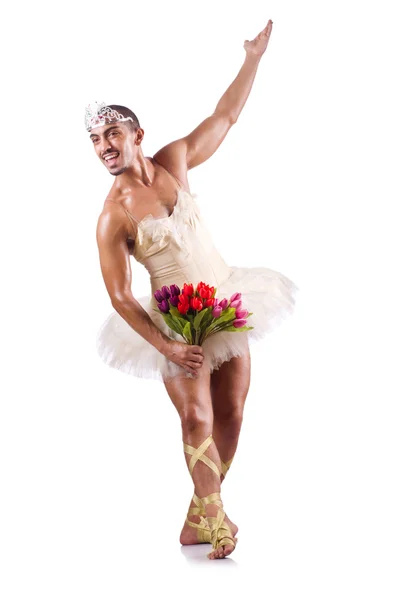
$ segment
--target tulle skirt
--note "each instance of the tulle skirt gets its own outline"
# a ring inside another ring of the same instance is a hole
[[[224,298],[229,299],[234,292],[241,292],[242,307],[253,313],[247,320],[247,325],[254,328],[248,331],[224,332],[220,331],[206,339],[202,345],[204,360],[210,372],[220,367],[222,363],[245,353],[248,347],[278,327],[294,310],[299,287],[287,277],[279,272],[265,267],[239,267],[233,266],[229,277],[217,287],[216,296],[220,301]],[[168,359],[131,327],[117,312],[113,311],[99,329],[96,341],[96,348],[101,359],[109,366],[130,375],[167,382],[177,376],[192,377],[186,370]],[[150,295],[136,298],[158,328],[162,330],[169,338],[186,343],[183,338],[167,326],[162,316],[152,309],[158,305]]]

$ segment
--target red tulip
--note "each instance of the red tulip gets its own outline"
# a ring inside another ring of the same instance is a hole
[[[187,296],[188,294],[189,296],[193,295],[194,289],[193,284],[188,284],[184,283],[183,289],[182,293]]]
[[[199,294],[203,299],[207,299],[211,298],[211,297],[214,292],[214,286],[211,287],[203,282],[200,282],[197,286],[197,290]]]
[[[189,304],[189,300],[188,296],[182,293],[178,295],[179,301],[183,304],[187,303],[188,304]]]
[[[186,304],[179,303],[177,307],[179,312],[182,314],[186,314],[189,308],[189,306],[190,305]]]
[[[189,301],[188,297],[183,294],[180,294],[178,297],[180,302],[178,303],[177,307],[179,312],[183,314],[184,314],[188,311],[189,307]]]
[[[200,298],[198,297],[193,297],[192,299],[191,297],[190,304],[191,308],[192,308],[199,311],[202,310],[203,306],[203,304]]]
[[[203,304],[205,308],[206,307],[213,306],[215,305],[215,299],[213,298],[208,298],[206,299],[205,299]]]

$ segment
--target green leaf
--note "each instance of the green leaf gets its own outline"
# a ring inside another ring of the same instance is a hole
[[[197,314],[194,318],[193,325],[195,330],[197,331],[199,328],[203,318],[208,312],[210,312],[208,307],[203,310],[197,313]]]
[[[210,328],[212,328],[216,327],[221,324],[229,321],[233,321],[235,318],[235,313],[236,309],[233,307],[227,307],[229,308],[225,309],[219,317],[214,319],[213,323],[211,324]]]
[[[185,338],[188,342],[189,344],[193,344],[192,335],[191,325],[190,321],[187,321],[185,325],[183,330],[183,334]]]
[[[187,315],[182,315],[176,308],[171,306],[170,309],[170,313],[173,317],[174,319],[180,323],[182,330],[185,325],[185,324],[188,320]]]
[[[170,306],[170,314],[174,317],[181,320],[186,321],[185,315],[182,315],[176,307]]]
[[[182,334],[183,329],[178,321],[173,318],[170,314],[162,313],[164,320],[170,329],[171,329],[177,333]]]

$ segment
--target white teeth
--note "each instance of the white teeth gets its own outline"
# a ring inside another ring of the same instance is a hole
[[[115,154],[109,155],[106,157],[105,158],[106,161],[111,160],[113,158],[117,157],[118,155],[118,153],[113,153]]]

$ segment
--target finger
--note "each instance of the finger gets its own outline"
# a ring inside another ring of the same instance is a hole
[[[202,365],[200,364],[195,363],[191,361],[188,361],[186,364],[195,371],[197,372],[197,370],[201,368]]]
[[[185,366],[185,369],[190,373],[195,376],[199,375],[198,374],[198,372],[194,369],[190,368],[192,367]]]
[[[186,359],[186,364],[188,364],[194,368],[198,368],[202,367],[203,363],[202,361],[197,361],[193,359],[189,358]]]
[[[203,357],[203,353],[202,349],[196,350],[194,350],[194,349],[190,351],[190,356],[199,357]]]
[[[269,35],[270,35],[271,27],[271,23],[269,26],[269,24],[260,32],[258,37],[263,38]]]
[[[186,358],[186,362],[190,364],[191,363],[193,367],[198,367],[202,366],[203,362],[199,357],[195,357],[187,356]]]
[[[191,354],[187,357],[188,359],[189,360],[194,361],[198,363],[202,363],[204,361],[204,357],[202,355],[196,354]]]
[[[203,351],[201,346],[197,345],[192,345],[191,348],[192,352],[198,353],[202,354]]]

